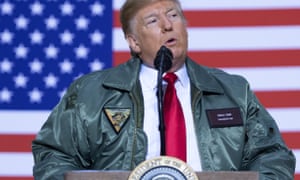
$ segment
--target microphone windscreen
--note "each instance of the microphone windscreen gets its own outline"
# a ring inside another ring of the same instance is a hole
[[[162,72],[166,72],[167,71],[172,67],[172,63],[173,55],[171,51],[171,50],[164,46],[161,46],[161,47],[158,51],[156,55],[156,57],[154,61],[154,65],[157,70],[162,70]]]

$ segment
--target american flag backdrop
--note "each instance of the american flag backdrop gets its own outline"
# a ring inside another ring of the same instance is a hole
[[[126,61],[129,57],[129,50],[120,27],[119,19],[119,9],[125,0],[0,0],[0,163],[0,180],[20,180],[33,179],[32,174],[33,159],[31,152],[31,142],[51,111],[72,81],[83,74],[111,67]],[[201,64],[221,68],[231,73],[240,74],[247,78],[261,101],[267,108],[276,121],[288,146],[292,149],[298,160],[300,156],[300,10],[300,0],[245,0],[241,1],[231,0],[181,0],[188,21],[189,41],[189,56],[196,60]],[[295,180],[300,180],[300,164],[297,160]]]

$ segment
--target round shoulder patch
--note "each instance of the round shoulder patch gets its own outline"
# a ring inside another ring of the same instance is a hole
[[[179,159],[173,157],[165,156],[158,156],[160,157],[153,158],[145,161],[138,165],[131,173],[128,179],[129,180],[198,180],[198,178],[196,174],[190,166],[189,166],[183,161]]]

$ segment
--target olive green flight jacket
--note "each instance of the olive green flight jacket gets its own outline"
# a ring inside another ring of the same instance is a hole
[[[143,97],[139,80],[140,60],[133,58],[127,62],[114,68],[91,73],[80,78],[72,84],[65,95],[52,112],[33,142],[32,148],[35,164],[33,170],[34,178],[40,180],[53,179],[63,179],[63,175],[66,171],[75,170],[132,170],[140,163],[144,161],[147,153],[147,137],[143,129],[143,120],[144,114]],[[231,75],[220,70],[199,65],[187,57],[186,64],[191,84],[192,111],[195,125],[195,129],[201,161],[203,171],[258,171],[261,180],[265,179],[292,180],[295,169],[295,157],[283,141],[278,128],[275,122],[250,89],[248,82],[242,76]]]

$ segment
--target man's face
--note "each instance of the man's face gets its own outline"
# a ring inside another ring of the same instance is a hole
[[[140,57],[147,66],[154,67],[153,63],[157,52],[163,44],[172,51],[174,59],[173,60],[173,65],[170,71],[175,71],[181,67],[184,63],[187,51],[187,35],[186,24],[184,19],[180,11],[175,3],[171,1],[158,1],[151,4],[139,10],[136,15],[132,23],[132,33],[127,34],[127,40],[131,48],[134,52],[138,53]]]

